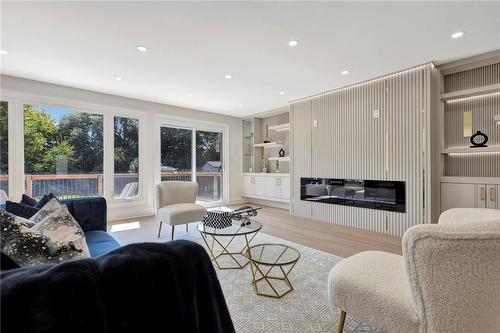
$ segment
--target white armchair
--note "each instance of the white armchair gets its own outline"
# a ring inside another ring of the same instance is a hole
[[[412,227],[403,235],[403,256],[377,251],[363,252],[343,260],[331,270],[328,281],[328,292],[331,304],[341,310],[338,332],[342,332],[346,313],[369,323],[385,332],[452,333],[498,333],[500,329],[500,211],[484,209],[464,209],[444,212],[440,218],[439,224],[425,224]]]
[[[172,234],[171,239],[173,240],[174,237],[175,225],[186,224],[186,231],[188,231],[188,223],[200,221],[206,214],[206,208],[200,205],[195,204],[198,191],[198,184],[186,181],[165,181],[156,185],[156,217],[159,224],[158,238],[160,238],[162,225],[164,222],[172,227]]]

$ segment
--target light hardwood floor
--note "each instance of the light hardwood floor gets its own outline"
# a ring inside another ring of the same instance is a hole
[[[287,210],[269,207],[264,207],[255,218],[263,224],[261,232],[338,256],[347,257],[360,252],[370,250],[384,251],[398,254],[402,254],[401,239],[398,237],[322,222],[298,217],[290,216]],[[140,229],[114,232],[113,235],[123,244],[141,241],[158,241],[156,237],[158,225],[154,217],[146,217],[142,218],[109,222],[109,228],[112,232],[112,226],[126,223],[137,222],[141,225]],[[163,228],[161,241],[170,240],[170,227]],[[177,226],[176,234],[186,232],[184,226]],[[190,233],[196,233],[195,224],[190,224]]]

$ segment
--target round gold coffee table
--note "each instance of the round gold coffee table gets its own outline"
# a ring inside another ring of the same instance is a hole
[[[225,228],[215,228],[206,226],[202,223],[198,224],[197,229],[199,231],[211,257],[219,269],[240,269],[245,267],[250,262],[243,253],[250,247],[250,243],[258,232],[262,227],[261,223],[250,219],[250,223],[243,226],[239,223],[233,223],[233,225]],[[244,243],[242,246],[234,243],[235,237],[244,237]],[[230,258],[229,259],[230,264],[221,260],[224,257]],[[225,240],[229,238],[227,242]]]
[[[289,274],[300,258],[300,253],[295,248],[282,244],[260,244],[249,247],[245,252],[245,256],[250,260],[252,273],[252,283],[257,295],[275,298],[281,298],[290,292],[294,289],[288,277]]]

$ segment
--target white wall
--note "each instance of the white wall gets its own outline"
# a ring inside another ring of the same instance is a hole
[[[216,124],[227,128],[227,134],[225,146],[229,145],[228,159],[225,163],[226,170],[229,169],[226,203],[232,203],[241,202],[241,182],[242,130],[241,119],[202,111],[106,94],[9,76],[1,75],[0,88],[2,98],[8,98],[15,101],[29,101],[52,105],[76,108],[87,107],[92,110],[118,110],[122,112],[132,111],[141,115],[145,123],[144,129],[146,134],[144,147],[146,159],[145,164],[145,201],[139,207],[129,203],[127,207],[110,207],[109,215],[110,219],[139,216],[153,214],[154,196],[153,198],[155,169],[153,161],[155,160],[155,137],[154,133],[159,119],[163,121],[170,118],[176,121],[186,121],[194,123]],[[12,161],[22,161],[22,151],[13,151],[8,163],[12,165]],[[9,125],[9,131],[14,130],[18,135],[22,135],[22,127]],[[22,186],[19,180],[21,172],[17,169],[18,188]]]

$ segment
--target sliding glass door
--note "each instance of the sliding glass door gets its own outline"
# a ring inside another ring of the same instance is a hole
[[[223,200],[223,164],[222,157],[223,137],[222,132],[205,130],[193,128],[182,128],[170,126],[162,126],[160,129],[160,165],[161,181],[170,181],[174,180],[191,181],[198,183],[199,188],[197,202],[218,202]]]

